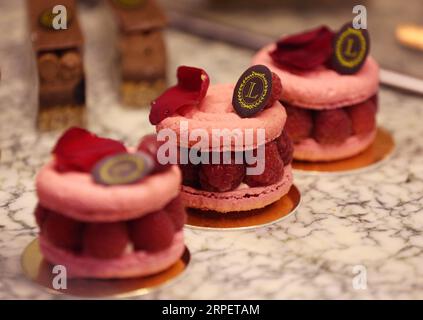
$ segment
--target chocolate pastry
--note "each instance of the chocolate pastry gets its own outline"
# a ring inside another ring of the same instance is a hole
[[[83,126],[85,115],[85,81],[83,61],[83,38],[77,15],[75,0],[28,0],[27,5],[31,39],[35,57],[38,86],[38,103],[37,126],[42,131],[61,129],[76,125]]]
[[[166,87],[166,49],[162,31],[166,24],[166,18],[161,9],[158,5],[155,0],[109,0],[110,6],[116,18],[119,29],[117,48],[119,52],[119,59],[122,82],[121,87],[122,99],[125,105],[132,106],[149,106],[152,100],[162,93]]]

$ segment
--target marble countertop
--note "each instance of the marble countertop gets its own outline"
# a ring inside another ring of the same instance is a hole
[[[216,232],[186,229],[186,242],[192,252],[192,260],[188,272],[173,285],[140,298],[157,299],[295,299],[306,298],[337,299],[388,299],[423,298],[423,125],[422,98],[382,89],[380,93],[381,112],[379,118],[380,124],[392,132],[397,142],[397,152],[390,160],[378,168],[366,173],[342,176],[295,176],[295,182],[302,192],[304,202],[296,214],[277,224],[256,230]],[[34,189],[34,175],[47,159],[58,135],[53,133],[39,134],[34,130],[33,107],[30,99],[33,86],[29,79],[29,57],[25,41],[23,1],[18,0],[1,4],[0,27],[8,32],[2,34],[0,41],[0,65],[2,76],[0,87],[0,145],[1,151],[0,176],[0,299],[26,298],[31,299],[58,298],[26,280],[21,271],[20,258],[23,249],[38,233],[32,213],[36,200]],[[139,137],[153,130],[147,119],[147,111],[123,109],[119,104],[111,75],[113,56],[108,44],[107,20],[104,7],[82,13],[82,23],[87,40],[86,60],[88,81],[89,128],[97,133],[124,140],[127,144],[135,144]],[[205,41],[185,34],[169,31],[167,37],[170,53],[169,74],[173,79],[176,66],[183,64],[195,65],[206,69],[215,83],[236,81],[249,62],[253,53],[221,43]],[[367,289],[353,289],[354,269],[358,264],[367,270]]]

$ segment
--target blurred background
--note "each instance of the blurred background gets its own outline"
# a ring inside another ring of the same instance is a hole
[[[396,36],[397,28],[406,25],[414,25],[421,28],[419,34],[415,32],[410,35],[417,46],[423,42],[423,0],[417,0],[366,0],[360,1],[338,0],[186,0],[160,0],[170,15],[175,12],[183,15],[188,19],[193,17],[207,20],[262,36],[267,36],[271,39],[276,40],[283,35],[300,31],[324,24],[336,29],[354,17],[352,10],[354,5],[361,4],[366,6],[368,15],[368,26],[371,37],[371,52],[384,68],[423,78],[423,51],[401,45]]]

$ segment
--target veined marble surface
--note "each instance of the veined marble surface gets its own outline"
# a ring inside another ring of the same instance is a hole
[[[284,221],[269,227],[249,231],[225,232],[202,231],[186,229],[186,242],[192,252],[192,261],[188,272],[173,285],[140,298],[157,299],[229,299],[233,298],[250,299],[338,299],[387,299],[423,298],[423,110],[423,99],[382,89],[380,95],[381,112],[379,118],[381,125],[393,132],[397,143],[397,151],[393,158],[378,168],[366,173],[342,176],[295,176],[295,182],[303,193],[303,204],[296,214]],[[0,30],[7,30],[0,37],[0,65],[2,76],[0,87],[0,145],[1,151],[0,176],[0,299],[26,298],[33,299],[50,299],[57,298],[25,279],[20,268],[20,256],[26,245],[36,237],[37,231],[32,213],[35,205],[34,177],[39,168],[49,159],[49,154],[58,134],[38,134],[33,128],[33,113],[29,97],[33,86],[29,79],[29,58],[25,43],[25,37],[23,1],[7,1],[0,4]],[[112,56],[109,48],[105,8],[100,8],[82,13],[82,24],[87,37],[86,64],[88,71],[89,128],[99,134],[121,139],[130,144],[135,144],[140,136],[153,130],[147,119],[147,111],[128,110],[120,107],[111,77]],[[183,34],[169,31],[167,35],[171,56],[169,68],[170,79],[174,80],[175,68],[181,64],[200,66],[208,71],[214,83],[235,81],[249,63],[252,53],[220,43],[206,41]],[[353,285],[353,267],[363,265],[367,271],[367,288],[356,290]]]

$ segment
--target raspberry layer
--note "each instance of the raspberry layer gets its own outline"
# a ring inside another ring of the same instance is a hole
[[[95,232],[89,227],[93,227],[93,223],[82,222],[67,218],[59,213],[50,211],[38,206],[35,213],[37,223],[40,229],[40,234],[45,238],[55,245],[64,249],[70,250],[76,254],[98,257],[98,252],[103,259],[116,258],[128,251],[132,251],[143,250],[152,251],[165,249],[169,245],[171,240],[175,233],[181,230],[186,220],[186,214],[182,206],[181,200],[178,198],[161,210],[156,212],[152,212],[147,217],[151,220],[139,219],[131,220],[114,223],[94,223]],[[110,247],[111,242],[118,246],[119,250],[114,247]],[[88,243],[83,242],[88,233]],[[149,229],[154,231],[155,234],[149,234]],[[102,255],[104,251],[109,251],[106,256]],[[104,236],[108,238],[105,246]],[[96,251],[92,252],[93,244]],[[142,238],[136,237],[141,233]],[[113,254],[108,250],[112,250]]]
[[[282,166],[287,166],[292,162],[293,156],[293,146],[291,141],[284,131],[281,136],[267,144],[264,146],[272,148],[272,144],[276,145],[278,149],[277,156],[279,159],[274,158],[264,164],[264,171],[268,170],[272,166],[279,161],[282,160],[283,162]],[[183,174],[183,186],[189,186],[206,191],[218,191],[212,189],[208,186],[204,187],[200,173],[202,164],[194,166],[190,163],[188,169],[181,165],[181,170]],[[244,178],[239,181],[235,178],[231,189],[235,189],[242,184],[249,184],[248,176],[245,175]],[[229,171],[221,177],[222,181],[228,182],[233,172]],[[243,152],[244,162],[240,164],[236,164],[237,167],[243,167],[244,173],[248,165],[245,160],[246,154]],[[189,181],[186,180],[185,174],[185,170],[192,173],[189,177]],[[211,164],[214,156],[207,152],[208,159]],[[233,158],[230,166],[235,164],[235,153],[232,153]],[[219,158],[222,162],[223,157],[222,153],[216,153],[220,154]],[[275,180],[271,179],[267,184],[273,184]],[[221,176],[212,175],[212,179],[214,179]],[[212,184],[211,186],[219,190],[218,186]],[[198,176],[197,181],[195,178],[195,171]],[[261,181],[260,185],[262,186],[266,184]],[[220,164],[223,168],[227,165],[224,164]],[[280,145],[280,141],[283,141],[283,146]],[[253,153],[258,151],[253,148]],[[238,155],[241,153],[239,150]],[[190,176],[194,174],[194,177]]]
[[[90,174],[78,172],[59,173],[54,169],[54,159],[40,170],[36,180],[37,195],[42,206],[79,221],[94,222],[110,222],[134,219],[162,208],[172,199],[178,195],[181,181],[181,174],[176,165],[164,172],[151,175],[137,184],[117,186],[104,186],[94,183]]]
[[[307,109],[312,120],[312,128],[310,136],[300,139],[296,139],[294,146],[294,159],[305,161],[331,161],[344,159],[358,154],[366,149],[375,139],[377,129],[376,122],[376,114],[378,109],[376,97],[372,97],[361,104],[353,106],[346,106],[338,110],[344,110],[347,117],[344,124],[345,128],[339,127],[335,130],[329,126],[334,125],[330,120],[330,114],[336,113],[338,109],[326,111],[326,116],[325,120],[320,119],[318,125],[316,118],[324,111]],[[294,115],[293,118],[288,117],[288,122],[287,131],[292,137],[297,132],[301,132],[301,125],[306,125]],[[341,125],[340,119],[335,125]],[[361,112],[358,116],[354,110]],[[297,106],[289,106],[294,110]],[[301,108],[304,112],[305,108]]]
[[[369,147],[373,142],[376,136],[377,130],[376,128],[374,131],[368,134],[349,137],[344,143],[337,145],[326,145],[320,144],[311,138],[306,139],[295,145],[294,152],[294,157],[296,160],[309,161],[332,161],[345,159],[360,153]]]
[[[41,251],[46,260],[53,264],[59,264],[63,265],[67,268],[68,276],[75,278],[91,278],[104,279],[140,277],[154,274],[165,270],[177,261],[182,255],[184,251],[183,230],[175,234],[172,244],[170,247],[162,251],[154,253],[150,253],[143,251],[139,251],[127,254],[119,258],[107,260],[93,258],[89,257],[79,256],[73,253],[62,249],[55,246],[42,236],[40,236],[40,245]]]
[[[378,91],[379,85],[379,66],[372,57],[368,57],[367,60],[360,71],[352,75],[341,75],[334,71],[323,67],[317,70],[295,74],[281,68],[275,64],[269,55],[270,51],[274,50],[275,43],[265,47],[258,52],[253,59],[253,64],[262,64],[267,66],[281,78],[283,87],[281,99],[299,107],[305,107],[311,109],[332,109],[346,106],[356,104],[368,99]]]
[[[198,190],[191,187],[185,186],[182,187],[181,197],[186,206],[203,210],[211,210],[223,213],[226,213],[238,211],[245,211],[262,208],[278,200],[289,192],[293,182],[292,170],[290,165],[284,167],[284,174],[281,178],[278,183],[268,186],[250,188],[252,187],[241,188],[228,192],[211,192]]]
[[[241,118],[235,111],[232,105],[232,100],[234,85],[227,85],[221,84],[210,87],[206,96],[199,106],[186,109],[183,114],[171,116],[165,119],[155,127],[158,132],[163,129],[170,129],[177,134],[178,141],[178,145],[185,147],[193,147],[197,141],[187,141],[187,145],[181,137],[196,129],[206,130],[209,140],[200,146],[203,150],[216,151],[239,151],[247,149],[253,149],[257,147],[257,140],[247,141],[244,140],[242,145],[236,145],[234,141],[231,141],[231,146],[222,146],[220,135],[213,134],[213,130],[235,130],[245,132],[244,130],[253,131],[255,138],[258,129],[265,129],[265,141],[266,143],[275,139],[280,135],[284,126],[286,119],[286,113],[281,104],[277,102],[271,107],[264,110],[255,116],[250,118]],[[182,121],[187,121],[188,125],[187,131],[180,131]],[[216,147],[219,143],[221,147]]]

